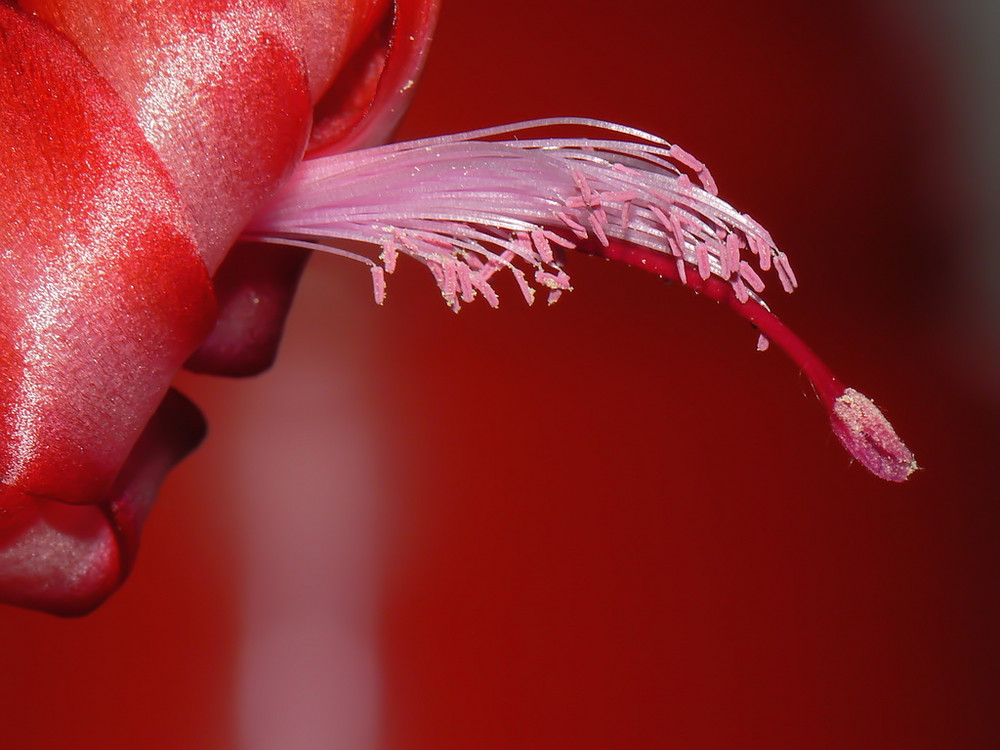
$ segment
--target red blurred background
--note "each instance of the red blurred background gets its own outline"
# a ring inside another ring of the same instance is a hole
[[[240,383],[184,376],[180,386],[205,408],[213,427],[208,441],[169,481],[147,528],[137,570],[122,592],[89,618],[66,621],[11,609],[0,611],[0,743],[9,748],[384,748],[394,750],[681,748],[998,748],[997,461],[1000,433],[995,327],[977,301],[990,277],[976,265],[982,214],[957,40],[932,18],[889,2],[589,2],[445,2],[433,53],[402,137],[414,137],[542,116],[576,114],[622,121],[675,140],[710,165],[724,197],[762,222],[793,260],[802,288],[771,304],[842,376],[881,404],[924,468],[904,486],[884,484],[848,462],[807,383],[778,351],[759,353],[746,323],[681,288],[588,258],[572,258],[573,292],[552,308],[525,308],[512,283],[498,312],[479,303],[453,316],[422,268],[404,267],[390,281],[386,307],[372,305],[366,270],[331,258],[313,261],[274,372]]]

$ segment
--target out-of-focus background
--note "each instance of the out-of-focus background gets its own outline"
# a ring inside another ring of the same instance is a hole
[[[277,368],[260,379],[238,383],[184,376],[180,383],[212,420],[209,440],[170,478],[148,525],[134,577],[107,605],[86,619],[62,620],[11,609],[0,611],[0,744],[6,748],[359,749],[907,748],[911,750],[998,748],[998,450],[1000,443],[999,253],[992,225],[999,204],[996,18],[968,3],[851,0],[837,3],[508,0],[499,4],[446,0],[426,75],[401,137],[414,137],[542,116],[576,114],[628,122],[679,143],[710,165],[724,197],[762,222],[792,259],[802,286],[792,298],[771,294],[772,305],[849,383],[877,399],[925,467],[904,486],[888,485],[849,464],[808,384],[779,351],[755,352],[756,336],[743,321],[679,287],[586,257],[571,259],[574,291],[552,308],[526,308],[511,283],[498,312],[476,303],[456,317],[445,308],[424,269],[405,263],[390,281],[386,307],[374,307],[365,269],[324,257],[309,268]]]

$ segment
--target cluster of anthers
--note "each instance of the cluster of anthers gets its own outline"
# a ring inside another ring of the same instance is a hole
[[[430,269],[447,304],[456,311],[480,294],[493,307],[500,301],[490,281],[499,270],[510,271],[529,305],[535,300],[535,287],[547,288],[549,304],[572,287],[562,262],[568,249],[624,262],[679,282],[728,305],[759,328],[758,349],[766,349],[771,339],[787,351],[813,382],[845,447],[875,474],[899,482],[916,468],[912,455],[874,404],[860,393],[841,385],[821,360],[771,312],[760,295],[766,287],[761,274],[773,271],[787,293],[798,285],[788,261],[762,226],[721,199],[709,170],[686,151],[655,136],[617,124],[575,117],[534,121],[305,160],[287,185],[256,217],[244,233],[255,240],[317,249],[357,260],[370,266],[377,303],[385,300],[385,275],[393,273],[400,253],[415,258]],[[586,129],[596,138],[527,138],[527,133],[550,128]]]

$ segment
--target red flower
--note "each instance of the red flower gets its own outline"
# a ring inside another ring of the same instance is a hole
[[[223,259],[258,206],[286,180],[307,148],[365,143],[385,136],[399,117],[423,54],[436,11],[434,0],[392,6],[385,0],[329,0],[309,3],[272,0],[184,0],[180,2],[24,0],[17,9],[0,3],[0,155],[5,223],[0,231],[4,293],[0,306],[0,601],[67,614],[89,611],[118,586],[131,566],[143,522],[166,471],[200,441],[204,428],[198,409],[167,388],[173,375],[190,356],[193,369],[224,374],[251,374],[269,365],[304,257],[287,251],[238,245],[223,265]]]
[[[428,265],[447,303],[455,309],[479,296],[497,305],[491,276],[510,270],[530,305],[539,286],[548,289],[550,303],[571,286],[563,265],[565,251],[574,249],[621,261],[680,282],[729,306],[760,329],[759,349],[773,341],[788,352],[813,382],[843,445],[878,477],[901,482],[916,468],[912,456],[870,399],[838,382],[822,362],[770,312],[762,297],[768,272],[790,293],[797,284],[788,261],[761,226],[720,199],[708,169],[683,149],[629,127],[567,118],[353,151],[387,138],[412,90],[436,12],[436,2],[219,0],[197,2],[24,0],[19,11],[0,4],[0,170],[5,177],[0,356],[0,600],[62,613],[87,612],[118,586],[132,563],[143,523],[166,471],[198,442],[204,429],[199,410],[167,387],[181,365],[215,374],[253,375],[270,365],[307,250],[320,248],[369,264],[379,303],[400,253]],[[553,127],[586,129],[586,137],[527,137],[527,131]],[[355,252],[368,246],[379,260]]]

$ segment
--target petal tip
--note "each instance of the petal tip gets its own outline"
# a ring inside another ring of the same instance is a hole
[[[62,616],[77,616],[89,613],[102,603],[120,584],[122,576],[121,561],[113,531],[102,510],[93,506],[70,505],[35,497],[27,497],[14,488],[0,487],[0,603],[38,610]]]

